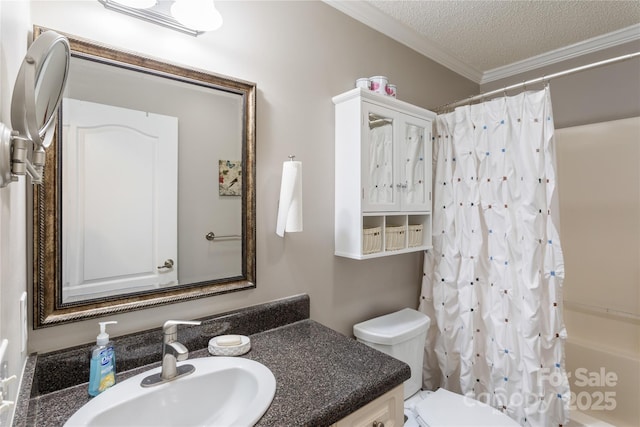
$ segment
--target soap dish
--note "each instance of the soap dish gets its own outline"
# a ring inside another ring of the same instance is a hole
[[[241,335],[229,336],[231,335],[222,335],[210,339],[208,345],[208,349],[211,354],[215,356],[240,356],[250,351],[251,345],[249,337]],[[236,337],[240,338],[240,344],[234,345],[219,345],[217,341],[220,339],[221,341]]]

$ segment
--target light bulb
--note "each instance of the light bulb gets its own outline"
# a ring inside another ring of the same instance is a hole
[[[111,0],[114,2],[131,8],[140,9],[146,9],[155,6],[157,2],[156,0]]]
[[[220,28],[223,22],[222,17],[215,7],[213,0],[176,0],[171,7],[171,13],[175,19],[186,27],[199,31],[212,31]]]

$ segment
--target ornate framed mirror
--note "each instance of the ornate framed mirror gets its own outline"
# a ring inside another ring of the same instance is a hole
[[[174,64],[60,33],[68,38],[71,49],[71,66],[63,101],[59,111],[56,131],[51,147],[47,150],[43,184],[33,189],[33,305],[34,329],[80,320],[247,289],[256,287],[255,196],[255,132],[256,84]],[[48,30],[35,26],[34,38]]]

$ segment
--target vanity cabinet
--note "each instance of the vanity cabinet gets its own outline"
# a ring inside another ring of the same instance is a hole
[[[435,113],[393,98],[357,88],[332,98],[335,105],[335,255],[361,259],[425,250],[431,247],[432,181],[432,127]]]
[[[401,427],[404,423],[403,400],[403,386],[400,385],[344,418],[330,427]]]

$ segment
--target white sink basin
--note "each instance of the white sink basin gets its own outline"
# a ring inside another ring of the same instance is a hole
[[[271,371],[260,363],[249,359],[229,357],[206,357],[188,360],[177,365],[191,364],[196,368],[194,373],[163,384],[150,387],[141,387],[140,382],[148,376],[159,372],[160,368],[144,372],[117,384],[94,398],[77,411],[66,423],[65,427],[78,426],[177,426],[183,427],[194,426],[252,426],[259,420],[269,407],[275,394],[276,380]]]

